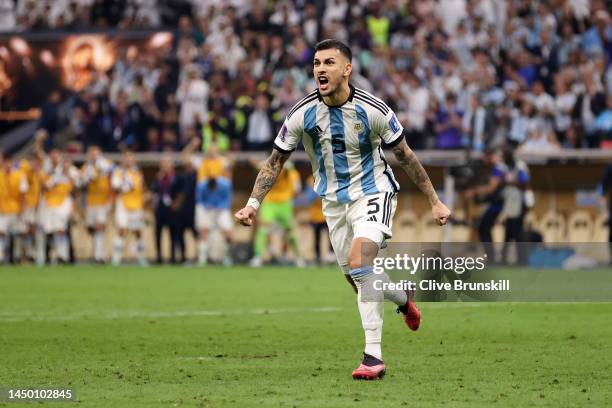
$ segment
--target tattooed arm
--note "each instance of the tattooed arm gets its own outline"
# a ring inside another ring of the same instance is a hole
[[[451,213],[447,207],[440,201],[427,173],[413,151],[410,149],[405,140],[403,140],[392,148],[394,154],[400,165],[410,178],[425,195],[432,207],[432,212],[434,217],[440,225],[445,225]]]
[[[282,152],[274,148],[272,152],[258,173],[248,204],[235,214],[236,219],[243,225],[248,226],[252,225],[256,214],[258,205],[262,202],[268,192],[270,191],[282,169],[284,164],[290,156],[290,152]],[[255,205],[250,204],[253,199],[257,202]]]
[[[267,193],[270,191],[282,169],[284,164],[289,157],[290,153],[281,152],[277,149],[273,149],[272,153],[265,162],[259,172],[255,182],[253,190],[250,197],[257,199],[260,202],[262,202]]]

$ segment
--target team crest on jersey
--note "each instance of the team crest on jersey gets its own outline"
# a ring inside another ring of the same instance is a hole
[[[393,115],[393,116],[389,121],[389,126],[393,133],[397,133],[400,129],[400,126],[397,119],[395,115]]]
[[[283,125],[280,130],[279,133],[280,140],[283,142],[287,141],[286,140],[287,127],[283,124]]]
[[[363,128],[363,126],[362,122],[357,122],[354,124],[354,128],[355,132],[361,132]]]

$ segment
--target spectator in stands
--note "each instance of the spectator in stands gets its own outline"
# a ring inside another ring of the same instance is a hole
[[[456,104],[456,96],[449,93],[445,99],[445,105],[439,108],[436,114],[435,120],[436,142],[436,148],[445,149],[457,149],[463,147],[462,120],[463,112],[459,110]]]
[[[208,119],[208,106],[209,86],[207,82],[202,79],[199,69],[195,66],[190,66],[185,69],[185,77],[179,85],[176,96],[177,101],[181,104],[179,122],[180,127],[182,130],[199,123],[205,123]]]
[[[605,1],[581,2],[563,0],[553,5],[545,2],[435,1],[409,2],[401,8],[393,2],[349,2],[345,0],[261,2],[216,2],[205,0],[88,0],[76,2],[19,0],[15,4],[0,0],[0,16],[19,30],[78,29],[96,27],[118,27],[123,29],[163,27],[174,31],[174,41],[169,55],[141,52],[133,47],[120,47],[118,59],[109,73],[96,73],[81,104],[75,104],[67,114],[75,138],[99,137],[95,124],[102,120],[89,112],[89,100],[98,98],[104,124],[112,117],[112,149],[147,149],[146,132],[152,126],[169,127],[182,136],[186,128],[204,126],[208,123],[208,100],[222,100],[224,114],[236,123],[231,145],[239,149],[236,134],[245,138],[249,104],[244,102],[265,91],[275,97],[274,108],[290,106],[295,94],[302,94],[313,87],[309,71],[313,44],[322,37],[346,38],[354,50],[354,83],[365,89],[375,88],[412,133],[413,148],[456,145],[461,125],[440,131],[432,125],[447,121],[437,115],[447,110],[445,98],[450,93],[456,96],[455,107],[471,119],[471,96],[478,93],[489,140],[519,144],[527,140],[526,123],[553,130],[563,145],[599,147],[601,130],[595,130],[595,121],[606,109],[606,99],[612,89],[612,26]],[[416,97],[407,85],[406,70],[420,79]],[[527,98],[533,106],[532,117],[516,111]],[[15,59],[10,46],[1,58],[6,61]],[[438,110],[427,109],[423,127],[423,106],[443,106]],[[441,144],[421,142],[435,138],[446,140]],[[92,132],[84,131],[85,116]],[[2,104],[18,103],[4,97]],[[110,101],[111,110],[105,110],[105,100]],[[128,102],[120,100],[125,93]]]
[[[594,125],[594,131],[598,138],[601,142],[601,147],[612,148],[612,94],[607,96],[606,105],[606,109],[603,111],[596,117]]]
[[[15,30],[16,26],[15,5],[15,0],[0,0],[0,32],[7,32]]]
[[[243,149],[251,151],[264,150],[268,150],[271,148],[273,139],[275,135],[276,125],[273,112],[270,108],[269,96],[263,92],[257,95],[254,108],[248,117],[245,136],[243,145]]]

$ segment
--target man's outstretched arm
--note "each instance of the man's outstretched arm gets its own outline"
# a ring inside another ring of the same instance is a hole
[[[401,167],[408,175],[417,186],[426,196],[432,208],[432,213],[434,217],[440,225],[445,225],[450,215],[450,210],[440,201],[427,173],[413,151],[410,149],[405,140],[403,140],[392,148],[393,152]]]
[[[272,152],[258,173],[253,189],[247,205],[235,214],[236,219],[243,225],[248,226],[252,225],[256,214],[260,204],[271,189],[282,169],[284,164],[290,156],[290,152],[282,152],[274,148]]]

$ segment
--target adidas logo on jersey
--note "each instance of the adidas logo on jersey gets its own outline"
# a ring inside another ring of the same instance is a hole
[[[375,215],[372,215],[371,217],[366,220],[368,221],[372,221],[376,222],[376,218]]]

